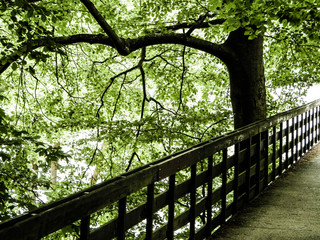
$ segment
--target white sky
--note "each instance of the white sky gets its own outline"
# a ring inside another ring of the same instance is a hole
[[[320,84],[316,84],[318,85],[315,85],[309,89],[307,95],[305,99],[306,99],[307,103],[318,99],[320,98]]]

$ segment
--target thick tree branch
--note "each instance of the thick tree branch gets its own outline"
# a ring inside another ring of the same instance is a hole
[[[218,44],[198,38],[179,33],[166,33],[164,34],[152,34],[132,39],[125,40],[129,49],[129,53],[133,52],[144,47],[163,44],[175,44],[182,45],[202,51],[208,53],[217,57],[224,62],[228,62],[234,54],[225,44]],[[21,45],[18,49],[11,54],[0,59],[0,74],[2,74],[11,64],[30,52],[38,48],[46,46],[56,47],[60,45],[70,45],[79,43],[100,44],[112,47],[114,47],[114,45],[111,38],[105,35],[99,34],[77,34],[75,35],[60,37],[50,37],[27,41]]]
[[[127,55],[131,52],[130,51],[126,45],[126,42],[122,39],[120,39],[112,28],[106,21],[104,18],[96,8],[93,3],[89,0],[80,0],[86,7],[91,14],[102,28],[104,31],[110,38],[114,46],[121,55]]]
[[[134,51],[143,47],[155,45],[166,44],[175,44],[182,45],[202,51],[208,53],[217,57],[223,61],[229,61],[230,57],[234,55],[230,50],[230,49],[223,44],[218,44],[198,38],[194,37],[181,33],[170,33],[166,34],[153,34],[140,37],[133,39],[128,40],[128,44],[130,49],[130,51]]]

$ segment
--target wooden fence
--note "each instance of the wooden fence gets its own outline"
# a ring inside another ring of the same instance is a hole
[[[40,239],[61,229],[74,228],[81,240],[94,239],[176,239],[203,239],[210,235],[220,226],[236,213],[238,209],[257,195],[280,175],[298,161],[320,138],[320,100],[255,123],[222,136],[202,143],[193,147],[144,166],[140,168],[50,204],[46,205],[24,215],[0,224],[0,240],[13,239]],[[98,226],[96,219],[106,219],[106,223]],[[138,202],[134,199],[144,199]]]

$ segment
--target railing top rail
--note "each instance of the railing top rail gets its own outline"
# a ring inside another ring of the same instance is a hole
[[[320,99],[303,106],[287,111],[249,125],[231,132],[227,134],[204,142],[187,149],[161,159],[124,174],[120,176],[74,194],[58,201],[49,204],[23,215],[7,221],[0,224],[0,237],[2,228],[12,227],[17,224],[21,224],[28,225],[30,231],[45,219],[58,224],[52,224],[52,227],[46,227],[47,231],[53,232],[106,206],[138,190],[143,187],[172,175],[180,170],[190,166],[199,161],[257,134],[265,131],[280,123],[288,120],[320,105]]]

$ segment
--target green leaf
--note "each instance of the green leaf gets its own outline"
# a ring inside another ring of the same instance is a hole
[[[46,15],[42,14],[44,15],[41,15],[41,18],[42,22],[46,22]]]
[[[15,71],[16,70],[18,66],[16,62],[13,62],[11,66],[13,71]]]
[[[52,22],[55,23],[56,23],[58,19],[57,18],[54,14],[52,17]]]

